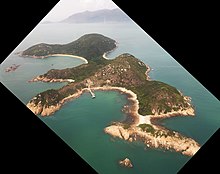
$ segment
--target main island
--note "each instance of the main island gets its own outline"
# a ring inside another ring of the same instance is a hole
[[[179,152],[184,155],[193,156],[199,150],[200,146],[196,141],[175,131],[167,129],[161,125],[157,124],[156,120],[175,116],[194,116],[195,112],[191,102],[190,97],[184,95],[174,87],[168,84],[158,81],[149,78],[150,67],[134,56],[128,53],[122,54],[113,59],[106,59],[106,54],[118,47],[116,41],[100,34],[93,33],[84,35],[78,39],[68,44],[47,44],[43,43],[35,45],[20,53],[20,56],[35,58],[45,58],[57,55],[70,56],[82,59],[85,63],[76,67],[63,69],[52,69],[42,75],[37,76],[30,80],[32,82],[42,81],[43,82],[67,82],[66,85],[59,89],[51,89],[40,93],[35,96],[27,103],[27,107],[36,115],[49,116],[59,110],[68,101],[78,98],[85,92],[89,92],[92,98],[95,98],[95,91],[99,90],[106,91],[118,91],[127,96],[128,102],[123,108],[123,112],[127,113],[127,119],[123,122],[114,122],[104,128],[104,132],[110,135],[130,142],[137,141],[142,141],[147,147],[156,148]]]

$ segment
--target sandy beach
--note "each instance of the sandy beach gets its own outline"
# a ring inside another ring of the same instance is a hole
[[[109,60],[110,60],[107,56],[108,53],[104,53],[103,56],[104,59]]]
[[[88,64],[88,60],[85,58],[80,56],[65,54],[53,54],[51,55],[46,56],[49,57],[57,57],[55,56],[64,57],[70,57],[79,59],[83,60],[86,64]]]
[[[44,56],[37,56],[33,55],[35,56],[27,55],[23,55],[22,52],[17,53],[19,56],[24,57],[29,57],[39,59],[43,59],[51,57],[58,57],[56,56],[63,57],[70,57],[79,59],[83,60],[86,64],[88,64],[88,60],[85,58],[80,56],[67,54],[51,54]]]
[[[96,91],[96,90],[109,91],[118,91],[127,95],[128,95],[128,100],[133,104],[129,105],[128,115],[132,116],[132,117],[134,121],[133,125],[146,124],[152,124],[151,121],[151,119],[156,119],[167,118],[175,116],[193,116],[195,115],[193,107],[192,109],[191,107],[184,110],[172,111],[165,114],[153,115],[141,115],[138,113],[139,107],[139,102],[137,98],[137,95],[132,91],[122,87],[115,87],[109,86],[106,86],[102,87],[95,87],[90,89]]]
[[[138,119],[142,116],[138,113],[139,107],[139,103],[137,99],[137,95],[133,92],[132,91],[122,87],[115,87],[110,86],[106,86],[102,87],[94,87],[90,89],[96,91],[96,90],[109,91],[118,91],[127,95],[128,95],[128,98],[127,99],[133,103],[129,106],[129,110],[127,110],[128,114],[132,117],[134,121],[133,121],[134,123],[132,124],[138,124],[140,119]]]
[[[102,57],[107,60],[111,60],[111,59],[107,57],[107,55],[114,51],[114,50],[118,48],[118,44],[120,43],[115,42],[115,45],[116,47],[109,51],[104,53]]]
[[[155,115],[148,115],[144,116],[139,114],[138,112],[139,108],[139,102],[135,93],[125,88],[121,87],[103,86],[105,87],[99,87],[85,88],[67,97],[62,99],[58,104],[57,106],[45,108],[39,103],[36,105],[32,103],[28,103],[27,105],[30,110],[31,110],[36,114],[40,114],[43,116],[48,116],[52,114],[58,110],[68,101],[75,99],[79,97],[85,92],[89,92],[90,88],[93,91],[118,91],[122,93],[127,95],[128,97],[127,99],[131,102],[129,106],[125,107],[125,112],[129,115],[127,116],[131,116],[133,121],[131,125],[133,126],[137,126],[141,124],[149,124],[153,125],[153,120],[157,119],[173,117],[174,116],[186,116],[190,115],[191,116],[195,115],[194,113],[194,109],[192,108],[188,108],[184,110],[172,111],[165,114]],[[151,121],[152,118],[152,123]]]

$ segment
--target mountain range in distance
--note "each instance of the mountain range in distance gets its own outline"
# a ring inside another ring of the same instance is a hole
[[[127,22],[131,20],[124,12],[117,8],[115,9],[105,9],[93,11],[87,11],[76,13],[70,16],[63,20],[59,21],[59,23],[93,23],[118,22]],[[54,22],[48,21],[46,21],[42,23],[45,24],[53,23]]]

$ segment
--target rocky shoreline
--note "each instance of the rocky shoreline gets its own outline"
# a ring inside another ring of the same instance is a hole
[[[147,69],[146,74],[145,72],[146,78],[146,80],[149,80],[147,81],[151,80],[150,76],[149,75],[149,71],[150,73],[151,69],[149,65],[145,64]]]
[[[181,109],[177,111],[174,111],[163,114],[157,115],[159,114],[149,115],[143,116],[138,113],[139,107],[139,102],[137,98],[137,95],[130,90],[125,89],[127,88],[119,87],[106,86],[102,87],[95,87],[91,88],[91,90],[96,91],[100,90],[103,91],[118,91],[128,96],[127,100],[128,99],[133,104],[130,104],[128,108],[125,108],[127,114],[128,114],[132,117],[134,121],[133,124],[138,125],[138,124],[147,123],[151,123],[150,120],[151,118],[156,119],[166,118],[179,115],[184,116],[193,116],[194,114],[194,109],[191,107],[185,109]],[[48,116],[52,114],[61,108],[62,105],[67,101],[75,99],[79,97],[84,92],[90,90],[87,88],[85,88],[80,91],[63,99],[55,106],[46,107],[42,106],[40,102],[36,105],[30,101],[27,105],[28,108],[33,112],[38,115],[40,114],[43,116]],[[44,80],[40,78],[39,82],[40,81],[51,82],[55,82],[55,78],[50,80],[46,79]],[[67,82],[65,81],[69,79],[63,80],[58,82]],[[38,80],[33,80],[36,81]]]
[[[26,105],[34,114],[44,116],[49,116],[53,114],[61,108],[66,102],[77,98],[81,96],[84,92],[95,91],[117,91],[123,94],[127,95],[128,105],[124,106],[123,111],[131,118],[132,122],[125,126],[124,123],[119,123],[113,124],[109,126],[104,129],[105,133],[118,138],[128,141],[137,141],[141,140],[145,143],[147,147],[157,148],[161,148],[167,150],[173,150],[181,153],[184,155],[193,156],[197,152],[200,147],[198,143],[194,140],[190,138],[185,137],[178,133],[164,128],[156,124],[156,120],[177,116],[195,116],[195,111],[191,103],[190,97],[184,96],[184,100],[188,107],[181,108],[176,111],[172,110],[166,113],[157,113],[157,111],[152,111],[152,115],[148,115],[144,116],[139,114],[139,102],[137,96],[134,92],[123,87],[119,87],[111,86],[107,85],[107,86],[98,87],[96,86],[88,88],[84,88],[64,98],[55,105],[51,105],[47,106],[43,105],[42,104],[41,100],[36,103],[32,100]],[[45,82],[65,82],[72,83],[75,81],[72,79],[49,79],[43,76],[39,76],[29,81],[32,82],[36,82],[40,81]],[[151,69],[148,65],[146,65],[147,69],[145,74],[147,80],[150,80],[149,73]],[[148,129],[143,129],[143,127],[150,128],[150,132]]]
[[[59,82],[61,83],[64,82],[72,83],[76,81],[72,79],[50,79],[46,77],[40,76],[38,76],[28,81],[29,82],[40,82],[38,81],[50,83]]]
[[[158,115],[151,115],[143,116],[138,113],[139,103],[137,99],[137,95],[130,90],[125,89],[127,88],[106,86],[104,87],[95,87],[90,89],[96,91],[100,90],[105,91],[118,91],[128,96],[128,101],[129,99],[131,104],[129,107],[129,111],[126,113],[133,118],[133,123],[129,125],[129,128],[127,129],[124,128],[123,123],[117,123],[109,126],[104,129],[105,133],[110,135],[130,142],[140,140],[144,142],[148,147],[156,148],[160,148],[168,150],[173,150],[181,153],[184,155],[193,156],[197,152],[200,147],[198,143],[194,140],[190,138],[183,136],[176,132],[171,131],[171,135],[168,135],[170,131],[160,126],[155,125],[151,121],[151,119],[155,120],[158,119],[165,118],[173,116],[182,115],[186,116],[187,115],[194,115],[194,111],[192,107],[184,110],[174,111],[166,114]],[[46,107],[42,106],[40,102],[36,105],[30,102],[26,105],[31,111],[37,115],[48,116],[59,110],[65,102],[75,99],[79,97],[85,92],[90,90],[87,88],[84,89],[76,93],[65,98],[59,102],[56,106],[52,106]],[[151,125],[154,129],[154,133],[150,132],[144,132],[139,126],[142,124]]]
[[[53,105],[46,107],[42,105],[41,101],[36,104],[30,101],[26,106],[36,115],[40,115],[44,117],[45,116],[49,116],[53,114],[61,108],[65,103],[66,102],[70,101],[71,100],[75,99],[82,95],[82,93],[88,90],[87,88],[82,89],[84,90],[78,91],[78,92],[63,99],[57,104],[55,105]]]
[[[196,141],[191,138],[185,137],[178,133],[173,131],[168,130],[160,126],[158,126],[152,123],[151,120],[152,118],[154,120],[173,116],[182,115],[186,116],[190,115],[194,115],[194,108],[189,108],[184,110],[174,111],[166,114],[156,115],[151,115],[143,116],[139,114],[138,115],[139,103],[137,99],[137,95],[130,90],[120,87],[113,87],[108,86],[104,87],[95,87],[90,89],[94,91],[100,90],[105,91],[118,91],[127,95],[132,104],[129,106],[130,110],[128,113],[133,119],[133,123],[126,129],[123,123],[116,123],[105,128],[104,132],[112,136],[128,141],[132,142],[133,141],[137,141],[141,140],[145,143],[147,147],[156,148],[161,148],[167,150],[173,150],[187,156],[192,156],[199,150],[200,146]],[[75,99],[81,96],[85,92],[90,90],[88,88],[84,88],[84,89],[74,94],[67,97],[60,101],[57,105],[53,105],[48,107],[42,106],[40,101],[37,105],[31,102],[28,103],[27,106],[34,114],[43,116],[47,116],[51,115],[60,109],[65,102]],[[150,125],[153,127],[154,133],[150,132],[144,132],[139,126],[142,124]]]
[[[147,147],[152,148],[160,148],[166,150],[175,151],[188,156],[192,156],[199,150],[200,146],[196,141],[191,138],[183,136],[180,134],[174,131],[167,130],[164,128],[156,126],[151,124],[153,131],[144,131],[138,126],[134,126],[134,125],[127,128],[121,123],[116,123],[113,125],[109,126],[104,129],[104,132],[114,137],[116,137],[130,142],[137,141],[141,141],[145,143]]]
[[[133,165],[130,159],[128,158],[123,159],[125,160],[121,160],[120,159],[119,164],[124,167],[131,168],[133,167]]]

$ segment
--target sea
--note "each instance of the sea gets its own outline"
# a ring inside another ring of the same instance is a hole
[[[36,59],[19,57],[16,53],[24,50],[31,46],[39,43],[62,44],[68,43],[73,41],[85,34],[94,33],[102,34],[115,40],[119,43],[117,48],[107,56],[112,59],[123,53],[130,53],[141,60],[152,68],[150,75],[151,79],[161,81],[174,86],[186,95],[191,97],[193,106],[195,107],[196,113],[194,117],[177,117],[161,120],[160,124],[169,129],[174,130],[194,139],[202,146],[219,127],[220,123],[220,108],[219,101],[187,71],[167,52],[135,23],[131,21],[122,23],[101,23],[79,24],[52,23],[46,24],[40,23],[36,27],[17,47],[0,66],[0,80],[19,100],[25,104],[37,94],[48,89],[59,89],[67,83],[45,83],[41,82],[29,83],[30,79],[46,72],[51,69],[60,69],[77,66],[85,62],[81,60],[70,57],[52,57],[45,59]],[[116,121],[122,121],[126,119],[127,115],[122,112],[122,108],[127,102],[126,96],[114,91],[95,91],[96,99],[91,99],[90,93],[85,93],[79,98],[66,103],[62,108],[53,115],[49,117],[38,117],[100,174],[126,174],[149,173],[159,174],[164,173],[177,173],[187,162],[191,157],[185,156],[179,153],[167,151],[160,149],[153,149],[146,147],[142,142],[129,142],[112,137],[104,132],[104,128]],[[128,157],[132,162],[134,168],[126,168],[119,166],[118,161]],[[5,69],[14,64],[19,64],[18,69],[12,72],[5,72]]]

